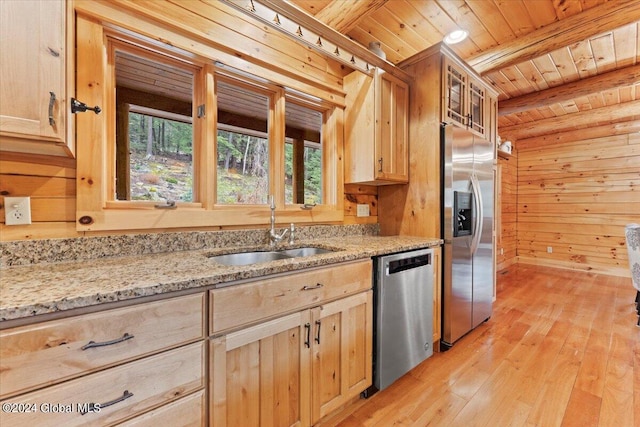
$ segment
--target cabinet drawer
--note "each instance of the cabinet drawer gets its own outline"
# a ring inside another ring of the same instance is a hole
[[[115,367],[80,378],[3,401],[3,408],[10,410],[0,413],[0,424],[8,426],[74,426],[105,425],[124,420],[204,387],[204,341],[190,345]],[[21,404],[18,409],[26,409],[31,412],[10,411],[12,404]],[[93,411],[87,411],[92,403],[100,404],[100,408],[95,407]]]
[[[223,288],[210,291],[211,324],[210,333],[215,334],[230,328],[234,328],[288,312],[305,308],[371,288],[372,263],[370,259],[358,262],[305,271],[240,285]]]
[[[124,427],[154,427],[159,426],[184,427],[189,427],[204,426],[206,419],[204,415],[205,401],[205,392],[203,390],[161,407],[118,425]]]
[[[175,346],[188,343],[204,337],[204,292],[155,302],[89,314],[10,329],[0,332],[0,399],[42,386],[55,383],[105,367]],[[110,344],[102,346],[92,346],[91,342]]]

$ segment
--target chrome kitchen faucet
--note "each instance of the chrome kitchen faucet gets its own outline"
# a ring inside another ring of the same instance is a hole
[[[292,222],[290,226],[291,227],[283,229],[279,235],[275,228],[275,203],[274,196],[270,194],[269,198],[270,210],[271,210],[270,217],[269,242],[270,246],[274,246],[277,242],[281,241],[289,232],[289,244],[293,244],[294,240],[295,225]]]

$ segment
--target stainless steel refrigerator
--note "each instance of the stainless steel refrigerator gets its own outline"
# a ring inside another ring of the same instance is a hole
[[[492,142],[475,135],[466,129],[449,124],[443,124],[441,130],[442,174],[442,232],[444,241],[443,264],[442,315],[442,338],[441,347],[445,350],[460,338],[486,320],[491,316],[495,277],[494,272],[494,174],[495,152]]]

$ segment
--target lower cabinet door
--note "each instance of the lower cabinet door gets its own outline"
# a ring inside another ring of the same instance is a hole
[[[180,397],[204,388],[204,342],[196,343],[131,362],[83,377],[1,401],[3,410],[0,414],[0,426],[56,426],[101,426],[114,424],[168,403]]]
[[[311,329],[308,309],[216,338],[210,340],[210,424],[217,427],[286,426],[310,426],[309,396],[311,379],[309,374]]]
[[[368,291],[311,309],[313,330],[312,349],[312,424],[316,422],[360,394],[364,390],[372,384],[372,338],[373,324],[372,291]]]

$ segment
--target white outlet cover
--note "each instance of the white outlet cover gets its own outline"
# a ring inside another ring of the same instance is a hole
[[[31,224],[30,197],[4,197],[5,221],[5,225],[24,225]]]
[[[370,214],[369,204],[357,204],[357,216],[360,217],[368,217]]]

